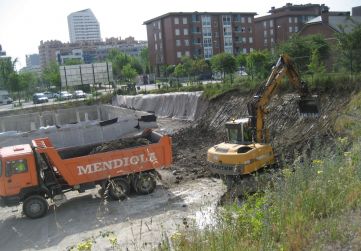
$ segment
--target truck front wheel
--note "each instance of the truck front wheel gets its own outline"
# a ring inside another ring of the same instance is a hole
[[[33,219],[42,217],[47,213],[49,206],[47,200],[43,197],[39,195],[31,195],[24,201],[23,206],[23,211],[26,216]]]
[[[122,200],[126,198],[129,195],[130,191],[130,185],[127,179],[121,178],[116,178],[109,181],[107,189],[108,189],[108,193],[109,197],[113,200]]]
[[[139,173],[135,179],[134,184],[134,190],[139,194],[149,194],[153,192],[156,186],[156,181],[154,177],[155,176],[150,173]]]

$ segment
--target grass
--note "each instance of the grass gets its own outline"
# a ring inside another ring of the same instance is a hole
[[[250,195],[241,206],[235,204],[227,207],[219,216],[219,224],[215,227],[202,231],[195,229],[187,232],[179,233],[174,238],[170,238],[167,245],[172,247],[176,250],[285,250],[324,249],[327,245],[338,242],[340,246],[345,245],[349,242],[352,235],[348,234],[350,224],[338,222],[347,212],[351,212],[361,205],[361,176],[360,145],[356,144],[350,152],[344,152],[344,142],[340,142],[338,152],[324,157],[315,159],[308,164],[300,165],[293,169],[283,169],[281,180],[275,181],[274,186],[265,191]]]
[[[335,123],[336,133],[348,136],[337,138],[333,152],[327,153],[319,153],[315,151],[308,161],[291,168],[285,167],[266,190],[247,196],[241,204],[234,204],[223,207],[217,217],[218,224],[205,230],[200,230],[195,227],[190,230],[182,232],[165,240],[161,250],[167,250],[171,249],[178,250],[322,250],[330,248],[339,249],[344,248],[349,249],[353,242],[357,240],[357,245],[361,245],[361,221],[359,217],[361,202],[361,144],[360,140],[361,130],[359,123],[361,103],[361,92],[354,95],[346,108]]]

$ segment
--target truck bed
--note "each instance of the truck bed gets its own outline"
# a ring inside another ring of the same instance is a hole
[[[72,152],[63,150],[61,154],[59,150],[55,149],[48,138],[36,139],[32,141],[36,151],[39,153],[44,153],[48,158],[51,164],[59,173],[70,186],[78,185],[86,183],[99,181],[114,177],[161,168],[166,168],[172,163],[171,137],[152,132],[145,136],[153,143],[147,145],[141,146],[88,155],[86,155],[89,150],[94,148],[94,146],[87,146],[82,149],[78,149]]]

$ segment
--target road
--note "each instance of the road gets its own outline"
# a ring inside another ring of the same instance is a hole
[[[72,191],[68,196],[68,201],[59,207],[52,206],[49,214],[40,219],[32,220],[21,215],[21,207],[15,208],[0,208],[0,231],[2,236],[0,240],[0,249],[16,251],[21,250],[67,250],[89,238],[96,241],[93,245],[93,250],[113,250],[108,237],[104,237],[104,233],[112,233],[121,250],[153,250],[158,247],[159,243],[167,237],[169,238],[178,231],[190,227],[202,228],[215,223],[216,206],[220,198],[225,193],[225,188],[220,180],[207,178],[192,180],[179,185],[174,184],[174,177],[170,171],[163,170],[161,174],[164,182],[158,185],[154,193],[142,196],[134,195],[123,201],[118,202],[101,199],[96,190],[80,195]]]

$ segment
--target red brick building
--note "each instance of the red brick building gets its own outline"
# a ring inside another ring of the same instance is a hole
[[[178,64],[182,56],[198,57],[209,59],[214,55],[223,52],[227,52],[232,54],[247,53],[253,50],[254,46],[254,17],[257,13],[243,12],[173,12],[152,19],[144,22],[147,28],[147,33],[150,64],[159,74],[159,65],[173,65]]]
[[[284,41],[288,39],[291,35],[300,31],[303,27],[306,22],[320,15],[323,9],[328,9],[328,7],[324,5],[315,4],[295,5],[288,3],[286,5],[280,8],[272,7],[270,11],[269,10],[270,15],[255,18],[255,49],[270,49],[274,48],[276,44]]]

